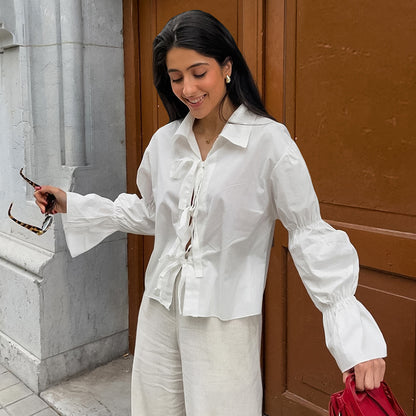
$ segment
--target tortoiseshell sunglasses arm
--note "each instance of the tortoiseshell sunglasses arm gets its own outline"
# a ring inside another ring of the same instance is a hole
[[[49,228],[50,224],[44,229],[24,223],[16,219],[11,213],[11,209],[13,205],[13,203],[11,203],[9,208],[8,213],[9,218],[15,222],[19,225],[33,232],[38,235],[40,235],[44,234],[47,230]]]
[[[23,173],[23,168],[20,169],[20,174],[24,180],[30,184],[33,188],[39,187],[41,186],[37,184],[26,177]]]

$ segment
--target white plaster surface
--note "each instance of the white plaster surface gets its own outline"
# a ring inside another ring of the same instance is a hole
[[[122,23],[123,19],[122,10],[122,2],[118,0],[82,0],[82,11],[84,18],[88,20],[89,24],[83,26],[83,38],[86,45],[92,45],[108,47],[122,48],[122,44],[123,40],[122,35]]]
[[[12,265],[2,262],[0,264],[0,323],[1,331],[24,349],[31,351],[33,355],[40,357],[41,353],[41,336],[39,314],[40,316],[40,303],[39,292],[37,289],[37,280],[36,276]]]
[[[11,0],[2,0],[0,6],[0,48],[4,48],[8,47],[13,44],[17,44],[16,29],[16,18],[15,14],[16,12],[14,2]]]
[[[20,220],[39,226],[44,219],[32,199],[33,189],[20,178],[19,171],[23,166],[26,176],[41,184],[50,184],[81,193],[95,192],[112,199],[125,190],[124,79],[122,39],[122,0],[38,0],[0,0],[0,41],[10,43],[0,54],[0,362],[37,392],[63,379],[109,361],[125,352],[128,347],[128,313],[126,236],[117,232],[88,253],[73,260],[68,254],[59,216],[55,218],[53,226],[44,236],[38,236],[10,221],[6,213],[10,203],[14,201],[13,214]]]

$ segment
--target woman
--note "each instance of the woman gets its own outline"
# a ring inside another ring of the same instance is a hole
[[[327,345],[344,375],[354,370],[358,390],[377,388],[384,375],[386,348],[382,334],[370,314],[354,297],[358,276],[358,256],[344,233],[333,229],[321,219],[317,200],[305,163],[285,127],[275,121],[264,109],[249,69],[229,32],[212,16],[200,11],[189,11],[172,18],[154,41],[154,83],[172,121],[157,131],[145,152],[136,179],[142,197],[122,193],[114,202],[96,195],[82,196],[45,185],[34,193],[43,213],[48,192],[57,198],[55,212],[67,213],[63,218],[67,242],[72,255],[78,255],[94,246],[116,230],[155,235],[155,245],[146,273],[146,287],[139,316],[132,382],[132,416],[166,415],[235,415],[260,416],[262,407],[262,388],[259,362],[262,300],[275,219],[281,220],[289,232],[289,249],[308,292],[323,316]]]

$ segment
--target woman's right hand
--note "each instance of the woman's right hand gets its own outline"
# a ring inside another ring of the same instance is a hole
[[[59,188],[54,187],[50,186],[41,186],[34,189],[36,189],[34,193],[35,201],[38,206],[43,214],[45,214],[46,207],[47,203],[47,195],[52,194],[57,199],[50,214],[63,213],[67,213],[67,196],[66,192]]]

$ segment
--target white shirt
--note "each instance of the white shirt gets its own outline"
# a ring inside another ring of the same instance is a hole
[[[145,296],[158,300],[166,309],[170,307],[175,278],[180,270],[184,281],[183,314],[196,317],[214,316],[226,320],[260,314],[275,221],[279,219],[289,231],[289,249],[306,289],[317,308],[322,312],[327,345],[342,371],[352,368],[357,363],[386,355],[386,346],[379,328],[369,313],[354,296],[358,280],[359,265],[356,252],[345,233],[334,229],[321,219],[318,203],[306,165],[297,147],[284,126],[267,118],[256,116],[242,104],[233,114],[214,144],[205,161],[201,157],[192,128],[194,119],[189,113],[182,121],[174,121],[159,129],[154,135],[144,154],[137,176],[137,184],[142,197],[131,194],[121,194],[114,202],[93,194],[83,196],[68,192],[68,214],[63,216],[66,238],[71,254],[75,256],[91,248],[115,231],[155,235],[154,249],[146,271]]]

